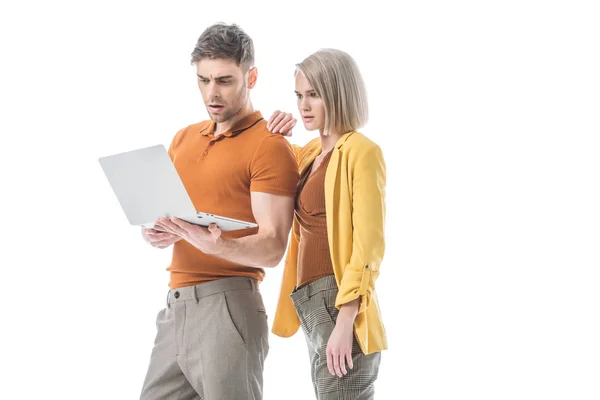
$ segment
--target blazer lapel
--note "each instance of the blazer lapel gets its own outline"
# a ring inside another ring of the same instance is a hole
[[[321,145],[319,144],[312,149],[307,153],[305,157],[303,157],[299,170],[299,174],[301,177],[304,172],[305,172],[307,168],[311,166],[316,157],[321,153]]]

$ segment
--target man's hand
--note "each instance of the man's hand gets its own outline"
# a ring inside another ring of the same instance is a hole
[[[296,124],[297,120],[293,117],[291,113],[286,113],[278,110],[273,113],[267,124],[267,129],[273,133],[279,133],[284,136],[292,136],[292,129]]]
[[[155,224],[156,229],[163,230],[185,240],[202,252],[237,264],[255,268],[275,267],[280,261],[285,251],[293,216],[294,198],[289,196],[275,195],[259,192],[251,192],[252,210],[256,222],[259,226],[258,233],[238,238],[221,238],[221,231],[214,223],[206,228],[175,218],[159,218]]]
[[[158,219],[155,224],[159,229],[163,230],[169,234],[185,240],[201,251],[206,254],[214,254],[216,248],[217,242],[221,235],[221,231],[216,224],[212,224],[207,228],[202,227],[194,224],[189,223],[178,218],[168,218],[164,217]]]
[[[156,248],[162,249],[168,247],[181,239],[180,237],[171,233],[158,231],[158,230],[147,228],[142,228],[142,235],[145,241],[151,245]]]

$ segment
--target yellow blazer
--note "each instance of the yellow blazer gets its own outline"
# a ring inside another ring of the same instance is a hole
[[[337,142],[333,150],[325,176],[326,217],[328,238],[332,263],[339,291],[336,300],[336,308],[357,298],[361,298],[359,311],[354,323],[355,336],[364,354],[370,354],[387,348],[387,341],[375,290],[375,284],[384,252],[385,186],[385,164],[380,147],[360,133],[353,130],[343,135]],[[286,256],[281,291],[273,324],[272,333],[282,337],[289,337],[297,332],[300,322],[290,296],[296,285],[299,235],[299,222],[294,218],[291,237]],[[321,151],[320,138],[316,138],[303,147],[295,149],[301,174],[309,166]]]

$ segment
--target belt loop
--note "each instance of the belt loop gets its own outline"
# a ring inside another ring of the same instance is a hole
[[[170,308],[170,298],[171,290],[169,290],[167,294],[167,308]]]
[[[198,305],[199,302],[199,297],[197,292],[198,286],[199,285],[195,285],[193,288],[193,292],[195,300]]]
[[[254,279],[249,277],[248,280],[250,284],[250,288],[252,292],[257,292],[258,290],[257,281]]]

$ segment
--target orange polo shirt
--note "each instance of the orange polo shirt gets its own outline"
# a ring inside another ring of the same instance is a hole
[[[179,131],[175,136],[169,149],[169,154],[188,193],[197,211],[201,211],[241,220],[255,222],[251,206],[251,192],[260,192],[295,197],[298,178],[298,168],[292,148],[284,137],[273,134],[266,129],[266,122],[259,111],[254,113],[237,122],[232,129],[216,137],[214,135],[216,124],[211,120],[191,125]],[[170,273],[170,288],[174,289],[232,276],[249,276],[261,281],[265,270],[233,263],[214,256],[205,254],[184,240],[174,243],[171,265],[167,269]],[[257,233],[258,228],[222,232],[223,238],[237,238]]]

